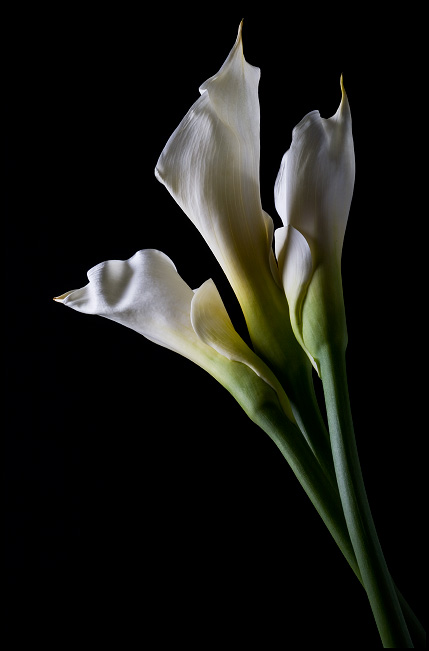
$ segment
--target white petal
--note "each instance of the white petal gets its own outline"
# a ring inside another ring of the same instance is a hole
[[[138,252],[128,260],[110,260],[94,267],[88,271],[89,283],[81,289],[70,291],[54,299],[82,313],[102,316],[134,330],[154,342],[186,357],[210,373],[230,391],[250,416],[260,400],[261,385],[263,394],[267,389],[266,385],[276,392],[287,416],[294,422],[294,418],[287,398],[275,377],[259,358],[248,347],[235,330],[213,281],[209,280],[194,293],[179,275],[172,261],[160,251],[148,249]],[[265,382],[255,384],[254,373]],[[230,362],[242,362],[237,365]]]
[[[286,199],[286,193],[287,181],[285,172],[286,168],[287,152],[283,156],[277,177],[275,183],[274,192],[275,206],[278,213],[281,218],[284,225],[287,226]]]
[[[334,116],[328,119],[321,118],[318,111],[311,111],[294,129],[291,147],[284,155],[276,182],[275,189],[276,208],[285,226],[291,224],[304,235],[315,255],[335,255],[340,258],[353,191],[355,174],[355,164],[350,110],[346,94],[341,83],[343,93],[339,108]]]
[[[200,88],[201,96],[192,107],[168,141],[156,165],[156,176],[166,187],[206,240],[236,291],[243,277],[243,269],[252,275],[270,274],[268,231],[260,200],[259,173],[260,146],[259,139],[259,126],[260,118],[258,94],[260,71],[246,62],[242,54],[241,25],[237,40],[227,59],[217,74],[206,81]]]
[[[289,401],[275,376],[265,364],[247,345],[235,330],[217,289],[211,278],[203,284],[195,293],[191,306],[191,320],[194,330],[203,342],[231,361],[239,362],[250,368],[272,388],[277,394],[284,411],[293,423],[294,418]]]
[[[217,289],[213,281],[209,279],[195,291],[191,306],[191,323],[198,337],[207,344],[229,359],[246,363],[246,359],[251,351],[236,331],[232,323]]]
[[[297,339],[306,352],[314,367],[318,370],[314,359],[306,348],[303,340],[302,327],[302,309],[307,290],[313,271],[313,265],[310,247],[304,236],[297,229],[290,225],[275,230],[275,250],[286,296],[289,305],[292,328]]]
[[[311,278],[313,267],[310,248],[304,236],[297,230],[292,225],[276,230],[276,250],[278,254],[279,266],[282,276],[283,284],[289,305],[295,305],[299,302],[301,295],[305,292],[307,284]],[[283,239],[283,246],[280,245]]]
[[[276,258],[275,253],[273,249],[274,231],[274,223],[271,217],[263,210],[263,214],[265,222],[267,233],[268,257],[271,274],[279,288],[283,288],[282,283]]]
[[[88,271],[89,283],[83,288],[64,294],[56,299],[69,307],[87,314],[98,314],[132,329],[154,342],[188,357],[194,357],[193,347],[201,348],[190,321],[190,306],[194,293],[178,274],[172,261],[161,251],[146,249],[138,252],[128,260],[111,260],[99,264]]]

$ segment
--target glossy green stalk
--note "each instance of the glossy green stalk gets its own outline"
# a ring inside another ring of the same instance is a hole
[[[339,492],[350,537],[361,574],[363,584],[366,590],[384,648],[413,648],[412,642],[392,579],[389,572],[373,521],[364,485],[353,427],[348,390],[345,355],[342,349],[327,346],[319,351],[320,372],[324,390],[334,463]]]
[[[249,415],[271,438],[287,461],[298,480],[318,512],[359,581],[363,586],[363,581],[350,538],[335,477],[327,477],[306,443],[297,427],[292,424],[285,416],[280,409],[273,404],[264,404],[262,408]],[[395,586],[397,598],[416,646],[424,649],[426,645],[426,633],[420,622],[401,593]]]

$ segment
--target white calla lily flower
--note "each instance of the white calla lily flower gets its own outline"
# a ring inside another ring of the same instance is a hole
[[[282,160],[275,186],[275,200],[276,208],[285,226],[290,225],[301,232],[307,241],[314,257],[314,263],[318,264],[323,258],[334,256],[338,262],[341,258],[342,247],[353,193],[355,174],[355,161],[350,107],[341,77],[342,98],[337,112],[329,119],[323,119],[318,111],[311,111],[293,130],[292,143]]]
[[[328,119],[322,118],[318,111],[311,111],[294,129],[291,147],[283,157],[275,186],[275,198],[276,208],[284,224],[275,234],[275,249],[286,295],[290,308],[291,321],[296,337],[306,351],[313,364],[317,368],[317,350],[329,337],[339,340],[344,347],[347,340],[341,282],[341,257],[345,232],[353,193],[355,174],[355,162],[350,108],[341,77],[342,100],[336,114]],[[331,314],[330,320],[325,319],[327,313]]]
[[[297,374],[304,374],[303,384],[308,383],[311,367],[306,368],[307,358],[297,342],[290,323],[289,310],[273,249],[274,224],[271,218],[263,209],[261,204],[259,171],[260,157],[260,111],[258,93],[260,70],[246,62],[243,54],[242,27],[240,23],[237,39],[229,55],[217,74],[208,79],[200,88],[201,94],[169,139],[157,162],[155,174],[203,236],[226,275],[240,303],[255,351],[267,362],[285,387],[291,401]]]
[[[341,254],[354,185],[355,167],[350,108],[341,78],[342,100],[334,116],[324,120],[316,110],[308,114],[294,130],[291,147],[284,155],[275,186],[275,204],[284,226],[275,232],[275,257],[272,249],[273,222],[261,207],[259,182],[259,69],[247,64],[243,55],[240,26],[237,41],[219,72],[200,87],[201,95],[169,139],[159,159],[155,173],[201,233],[223,269],[242,307],[254,349],[250,349],[234,328],[220,296],[211,278],[193,291],[180,276],[170,258],[156,249],[141,250],[129,259],[104,261],[88,271],[88,284],[53,299],[77,311],[105,317],[135,331],[151,341],[180,354],[207,371],[228,390],[251,419],[276,443],[367,592],[384,648],[413,648],[404,616],[410,621],[410,630],[423,647],[425,635],[417,619],[396,588],[386,564],[368,504],[358,456],[348,394],[345,355],[347,336],[341,277]],[[307,356],[322,378],[329,435],[314,392],[312,368]]]
[[[194,104],[169,139],[157,163],[155,173],[207,242],[227,277],[240,303],[254,350],[270,367],[283,386],[293,407],[295,416],[307,440],[314,451],[317,446],[310,442],[309,432],[317,430],[324,445],[327,436],[314,393],[311,365],[292,328],[289,308],[272,246],[274,226],[271,218],[262,208],[260,193],[259,167],[260,161],[260,113],[258,93],[260,70],[248,64],[243,56],[242,29],[240,25],[237,39],[229,55],[217,74],[207,80],[200,88],[201,96]]]
[[[255,414],[260,405],[260,400],[272,400],[275,395],[289,419],[294,422],[290,404],[278,381],[270,370],[245,343],[235,330],[213,281],[208,279],[199,289],[193,291],[180,276],[170,258],[158,250],[146,249],[138,252],[128,260],[111,260],[98,264],[87,272],[89,283],[80,289],[70,291],[53,299],[79,312],[102,316],[132,329],[148,339],[189,359],[211,374],[230,391],[249,415]]]
[[[155,173],[200,232],[223,269],[242,306],[248,301],[250,284],[253,292],[260,290],[267,293],[274,280],[279,281],[272,248],[273,220],[263,211],[260,196],[259,168],[260,154],[260,114],[258,92],[260,70],[244,60],[240,25],[237,39],[227,59],[217,74],[207,80],[200,88],[201,97],[196,101],[169,139],[157,163]]]

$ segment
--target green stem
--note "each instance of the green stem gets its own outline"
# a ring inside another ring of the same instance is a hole
[[[269,404],[255,414],[252,419],[267,433],[277,446],[285,458],[309,498],[316,509],[357,577],[361,581],[360,572],[350,540],[340,500],[337,491],[329,480],[305,441],[300,430],[285,416],[281,409],[273,405]]]
[[[276,376],[289,399],[297,423],[310,449],[329,478],[335,478],[329,435],[324,422],[314,390],[311,363],[295,337],[290,322],[288,305],[283,292],[278,291],[273,294],[271,303],[262,310],[263,301],[257,298],[249,306],[243,301],[242,306],[253,347],[258,356],[265,361]],[[335,479],[333,484],[336,488]]]
[[[263,302],[256,300],[246,310],[246,302],[242,304],[252,342],[257,353],[268,365],[275,374],[288,395],[300,431],[296,428],[288,444],[281,432],[284,425],[277,423],[274,429],[266,423],[259,423],[276,443],[288,461],[352,568],[361,580],[354,552],[352,548],[339,497],[329,435],[322,417],[314,390],[311,365],[306,355],[298,343],[291,329],[287,304],[283,295],[270,303],[266,310],[261,308]],[[407,620],[419,639],[425,638],[424,630],[401,594],[400,598]],[[329,508],[335,503],[335,515]]]
[[[311,364],[307,363],[296,370],[293,374],[293,383],[289,382],[289,386],[286,392],[289,398],[296,421],[309,446],[324,472],[336,490],[337,488],[333,460],[328,432],[321,414],[315,393],[312,375],[312,369]],[[285,378],[282,385],[286,384]]]
[[[414,648],[400,605],[396,590],[388,569],[375,528],[364,485],[355,439],[348,390],[344,351],[335,351],[327,346],[319,355],[319,362],[326,404],[333,456],[339,492],[350,537],[361,574],[384,648]]]
[[[332,480],[328,480],[298,430],[285,416],[280,409],[270,406],[260,410],[252,418],[271,438],[284,456],[298,480],[318,512],[359,581],[363,586],[363,581],[350,538],[337,487],[333,488]],[[421,648],[426,648],[426,634],[424,629],[400,591],[395,587],[401,608],[416,645]]]

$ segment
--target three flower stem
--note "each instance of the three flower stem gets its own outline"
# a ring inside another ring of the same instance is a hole
[[[295,426],[277,409],[268,407],[261,412],[258,423],[269,435],[281,451],[354,572],[366,591],[384,648],[414,648],[410,631],[417,646],[425,646],[425,632],[412,610],[393,582],[383,554],[373,521],[363,481],[354,433],[349,400],[344,354],[327,349],[320,360],[321,374],[326,403],[334,466],[328,467],[319,461],[299,429]]]
[[[274,337],[267,336],[271,331],[265,314],[261,312],[256,320],[260,327],[249,328],[251,339],[257,352],[273,370],[289,398],[297,424],[293,424],[282,412],[266,405],[258,415],[259,425],[271,437],[285,457],[346,559],[365,589],[383,645],[387,648],[413,648],[411,633],[417,646],[425,646],[425,632],[412,610],[394,584],[387,566],[369,507],[356,445],[349,398],[345,358],[346,338],[339,338],[338,346],[324,344],[317,358],[324,393],[329,433],[322,417],[314,388],[311,367],[291,332],[287,332],[283,341],[280,332]],[[337,304],[333,305],[327,302],[334,314],[343,315],[343,308],[336,312]],[[334,294],[342,297],[342,287]],[[274,323],[288,321],[279,317]],[[346,332],[345,322],[339,332]],[[328,341],[336,341],[335,337],[327,337]],[[332,298],[329,285],[327,295]],[[283,304],[279,301],[279,315]],[[289,357],[284,354],[287,349]]]

